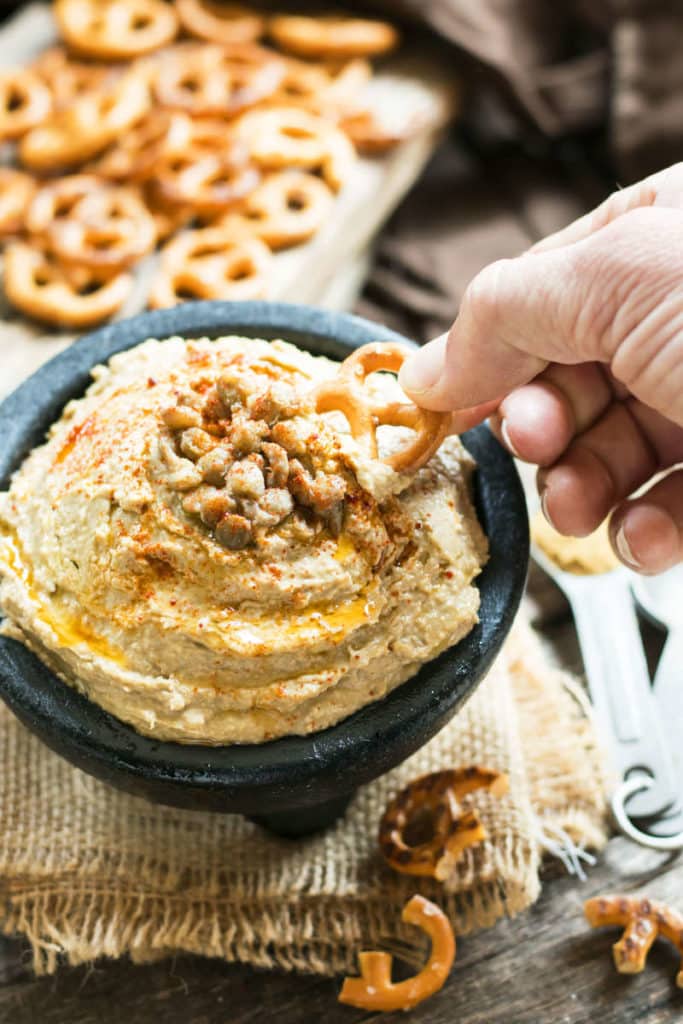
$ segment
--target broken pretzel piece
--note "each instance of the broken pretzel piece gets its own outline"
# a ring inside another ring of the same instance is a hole
[[[644,898],[631,897],[624,895],[609,895],[590,899],[584,903],[585,916],[592,927],[619,926],[625,929],[623,936],[613,947],[614,960],[617,971],[623,974],[638,974],[644,969],[648,952],[658,936],[666,939],[674,945],[681,955],[682,961],[676,980],[678,988],[683,988],[683,916],[666,905]]]
[[[337,376],[318,385],[312,395],[317,412],[340,410],[349,422],[353,437],[363,446],[372,459],[378,457],[376,429],[379,425],[407,426],[416,432],[416,438],[383,461],[397,472],[415,472],[432,457],[448,434],[452,419],[449,414],[422,409],[409,402],[389,402],[381,405],[372,403],[365,387],[366,377],[377,371],[398,372],[409,353],[407,349],[395,344],[372,343],[359,348],[342,363]]]
[[[442,910],[437,905],[417,894],[404,906],[401,917],[404,922],[421,928],[429,935],[432,944],[429,959],[420,972],[413,977],[397,983],[391,981],[392,956],[384,952],[361,952],[358,957],[362,976],[345,979],[339,997],[340,1002],[363,1009],[384,1012],[411,1009],[441,989],[448,977],[455,958],[456,944],[451,924]]]
[[[382,855],[391,867],[400,873],[433,877],[442,882],[447,878],[461,853],[468,847],[483,841],[488,837],[476,811],[470,808],[463,808],[459,801],[462,797],[479,789],[485,789],[499,797],[508,791],[507,775],[477,766],[464,768],[440,771],[423,776],[411,782],[390,801],[381,820],[378,838]],[[423,842],[408,842],[410,828],[422,828],[427,835]]]

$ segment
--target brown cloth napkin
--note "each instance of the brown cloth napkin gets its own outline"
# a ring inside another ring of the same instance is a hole
[[[421,343],[446,330],[454,318],[464,289],[475,274],[493,260],[517,255],[535,241],[595,206],[609,191],[683,158],[683,4],[678,0],[437,0],[378,0],[373,4],[389,16],[399,13],[429,27],[450,44],[454,63],[462,70],[467,84],[461,112],[466,128],[447,142],[380,238],[372,275],[358,309],[365,316],[388,322]]]
[[[544,847],[566,858],[576,853],[575,844],[599,847],[605,841],[605,810],[602,760],[591,725],[571,693],[577,685],[552,665],[522,615],[494,668],[464,710],[431,742],[401,766],[359,791],[343,820],[323,834],[295,842],[277,839],[240,817],[167,809],[113,790],[67,764],[30,735],[6,709],[0,707],[0,928],[7,934],[22,933],[30,940],[37,972],[55,971],[61,953],[73,963],[128,954],[139,961],[182,950],[270,967],[327,974],[354,970],[359,947],[400,947],[408,960],[425,954],[421,936],[399,924],[401,906],[415,890],[433,898],[447,910],[459,934],[493,924],[501,915],[517,913],[533,902],[539,891],[539,870]],[[377,824],[388,798],[407,781],[426,772],[475,762],[510,774],[510,794],[497,800],[482,792],[474,800],[490,837],[483,845],[468,849],[445,885],[395,874],[383,864],[376,845]]]
[[[621,173],[632,179],[683,157],[683,62],[680,55],[683,42],[683,10],[678,0],[523,0],[378,0],[388,14],[401,13],[426,24],[447,41],[458,46],[495,75],[543,134],[554,137],[597,125],[607,126],[615,163]]]
[[[516,256],[542,237],[562,227],[597,204],[605,194],[604,182],[590,167],[579,151],[572,152],[570,160],[535,158],[518,150],[489,158],[459,140],[451,140],[443,146],[420,181],[390,221],[377,242],[373,268],[356,310],[364,316],[386,323],[422,344],[450,327],[465,289],[477,272],[493,260]]]

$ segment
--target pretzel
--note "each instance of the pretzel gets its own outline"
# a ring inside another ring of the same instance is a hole
[[[324,222],[332,205],[332,195],[325,183],[315,176],[301,171],[292,170],[276,172],[271,175],[246,198],[243,208],[238,216],[252,228],[252,233],[263,240],[272,249],[279,249],[305,241],[317,232]]]
[[[107,61],[129,60],[150,53],[171,42],[177,33],[178,19],[174,8],[161,0],[56,0],[53,9],[61,35],[71,49],[88,57]]]
[[[267,277],[272,256],[268,248],[258,239],[235,240],[221,227],[183,232],[163,249],[161,270],[152,288],[149,302],[150,308],[167,308],[187,299],[249,300],[263,297],[266,291]]]
[[[23,172],[7,167],[1,167],[0,172],[0,236],[8,236],[19,232],[24,226],[25,213],[35,192],[36,186],[34,179]]]
[[[42,186],[35,195],[27,210],[26,217],[26,227],[29,233],[42,238],[54,223],[70,215],[80,200],[100,187],[101,181],[93,174],[77,174],[62,177]]]
[[[327,156],[320,168],[327,183],[334,192],[340,191],[345,184],[356,162],[356,155],[353,145],[343,131],[335,127],[329,129],[328,140],[328,151]]]
[[[317,412],[340,410],[348,421],[353,436],[373,459],[378,458],[376,427],[383,424],[408,427],[416,432],[416,438],[383,461],[397,472],[413,473],[428,461],[439,447],[449,432],[451,417],[447,414],[421,409],[411,403],[390,402],[383,405],[373,404],[364,386],[366,377],[379,370],[397,373],[409,354],[407,350],[395,344],[371,343],[358,349],[342,363],[336,376],[318,385],[311,394]]]
[[[326,68],[318,64],[311,64],[293,59],[287,59],[284,65],[284,73],[281,81],[274,95],[271,99],[273,103],[293,107],[300,107],[315,113],[320,113],[322,109],[323,98],[331,84],[331,76]]]
[[[245,139],[254,160],[259,164],[270,169],[281,169],[287,167],[314,168],[322,165],[328,156],[328,143],[329,123],[320,117],[296,108],[278,108],[267,110],[260,109],[242,116],[237,126],[238,136]]]
[[[113,76],[112,67],[80,62],[71,59],[63,47],[53,47],[41,54],[33,64],[31,69],[47,86],[51,93],[54,109],[63,109],[85,93],[101,87],[107,79]]]
[[[25,69],[0,72],[0,141],[17,139],[43,120],[51,111],[52,101],[50,91],[37,75]]]
[[[112,89],[103,89],[83,95],[69,106],[52,114],[47,120],[27,133],[19,144],[19,159],[25,167],[38,173],[53,172],[76,166],[98,155],[118,137],[144,116],[149,107],[149,89],[141,76],[131,73],[121,78]]]
[[[442,910],[435,904],[416,893],[404,906],[401,917],[403,922],[414,925],[425,931],[431,940],[431,950],[427,962],[418,974],[401,982],[391,982],[392,955],[384,952],[359,952],[360,977],[345,978],[339,997],[339,1002],[366,1010],[388,1012],[411,1009],[440,990],[446,982],[455,959],[456,943],[451,924]]]
[[[201,144],[192,141],[186,153],[178,153],[165,160],[153,178],[159,194],[165,202],[180,205],[188,205],[199,214],[210,214],[219,213],[242,201],[261,181],[260,172],[249,162],[246,148],[235,142],[214,153],[206,152]]]
[[[281,15],[272,17],[268,24],[268,33],[282,49],[307,58],[328,58],[368,57],[386,53],[397,45],[399,37],[397,31],[386,22],[366,19],[331,16],[315,17]]]
[[[157,242],[162,243],[178,231],[186,227],[193,218],[193,210],[189,207],[165,202],[151,182],[146,184],[143,191],[144,202],[155,224]]]
[[[160,61],[153,80],[153,87],[156,98],[163,107],[183,111],[196,116],[221,115],[232,117],[264,100],[275,92],[284,74],[284,66],[281,60],[271,52],[254,45],[226,46],[222,47],[193,44],[175,47]]]
[[[166,157],[186,151],[192,136],[192,123],[186,114],[178,112],[156,111],[147,116],[120,139],[114,147],[103,154],[92,167],[95,172],[107,178],[117,181],[143,182],[153,175],[157,167]]]
[[[361,110],[347,115],[339,122],[339,126],[349,137],[357,151],[364,155],[375,155],[384,153],[402,143],[416,131],[416,124],[404,126],[400,131],[383,124],[376,114],[369,110]]]
[[[78,274],[71,275],[59,268],[45,252],[21,242],[10,244],[5,254],[4,285],[8,300],[29,317],[62,327],[77,329],[93,326],[107,319],[119,310],[128,296],[132,287],[132,278],[128,274],[104,275],[100,272],[79,269]]]
[[[625,928],[623,936],[613,947],[614,960],[617,971],[623,974],[633,974],[643,972],[649,950],[658,936],[666,939],[675,946],[682,958],[676,981],[678,987],[683,989],[683,916],[664,904],[644,898],[631,897],[624,895],[610,895],[587,900],[584,905],[585,915],[591,927],[618,926]]]
[[[330,187],[336,191],[343,185],[355,159],[353,148],[346,136],[328,121],[321,117],[295,107],[281,107],[272,109],[260,109],[246,113],[240,119],[237,126],[237,134],[248,146],[252,159],[259,165],[268,169],[282,169],[286,167],[294,167],[311,170],[319,168]]]
[[[312,113],[327,115],[334,120],[351,105],[371,77],[372,71],[370,64],[365,60],[360,58],[347,61],[341,64],[314,64],[290,58],[284,64],[284,75],[276,92],[269,102],[273,104],[300,107]]]
[[[139,196],[133,190],[120,186],[105,186],[89,193],[76,203],[67,217],[51,222],[47,234],[50,246],[56,256],[68,264],[75,264],[95,270],[119,270],[131,266],[154,248],[157,236],[155,223]]]
[[[189,145],[183,148],[183,153],[187,154],[190,150],[200,155],[214,155],[218,152],[232,149],[236,156],[242,146],[243,152],[241,159],[247,158],[246,147],[236,141],[234,132],[231,125],[226,119],[219,116],[193,116],[190,120],[190,134]]]
[[[331,83],[326,99],[333,102],[337,106],[347,107],[356,100],[360,92],[372,78],[372,66],[366,58],[356,57],[339,63],[327,65],[331,78]]]
[[[129,189],[103,182],[91,173],[63,177],[40,188],[26,211],[26,228],[37,242],[46,244],[53,253],[67,263],[103,270],[116,270],[130,265],[152,249],[157,238],[153,219],[136,193]]]
[[[213,43],[230,44],[255,42],[265,31],[265,19],[253,11],[239,4],[225,3],[213,3],[209,0],[176,0],[176,10],[183,28],[193,36]]]
[[[508,791],[508,780],[506,775],[476,766],[466,768],[441,771],[429,774],[415,780],[394,796],[388,805],[381,820],[378,839],[382,855],[391,867],[401,873],[433,877],[442,882],[451,874],[454,863],[467,847],[484,841],[488,836],[475,810],[462,807],[459,801],[462,797],[479,789],[485,789],[499,797]],[[417,843],[409,843],[405,837],[410,825],[426,824],[430,831],[429,838]]]

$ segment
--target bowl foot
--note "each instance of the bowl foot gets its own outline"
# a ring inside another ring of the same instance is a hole
[[[330,826],[345,813],[353,793],[347,793],[328,801],[315,805],[293,808],[261,815],[250,815],[248,819],[280,837],[296,839],[322,831]]]

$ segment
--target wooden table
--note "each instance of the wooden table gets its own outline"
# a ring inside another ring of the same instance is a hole
[[[674,986],[679,957],[666,943],[657,943],[650,954],[646,971],[638,977],[623,978],[614,971],[610,949],[616,932],[592,932],[582,918],[582,901],[593,894],[619,890],[643,892],[683,909],[683,860],[643,851],[623,838],[612,839],[585,884],[557,873],[548,878],[538,903],[519,917],[461,941],[454,971],[444,990],[410,1015],[375,1015],[343,1007],[336,1002],[339,980],[266,973],[188,955],[138,967],[125,960],[77,968],[62,967],[54,977],[34,978],[25,942],[0,938],[0,1024],[228,1024],[253,1024],[277,1020],[278,1024],[354,1024],[371,1021],[413,1021],[419,1024],[653,1024],[683,1023],[683,991]],[[544,219],[544,207],[536,205],[509,217],[519,223],[517,234],[522,237],[532,219],[536,238],[554,227]],[[661,640],[646,645],[653,660]],[[578,669],[578,651],[574,651],[568,665]],[[575,194],[586,191],[577,179]],[[601,193],[599,181],[588,191]]]
[[[618,935],[614,930],[592,932],[583,919],[582,904],[588,896],[610,891],[642,892],[683,909],[683,860],[641,850],[625,839],[613,838],[584,884],[553,871],[537,904],[519,917],[460,941],[456,965],[446,988],[409,1016],[366,1014],[337,1004],[338,980],[260,972],[198,957],[183,956],[139,967],[121,959],[78,968],[62,967],[55,976],[35,978],[25,942],[0,938],[0,1024],[238,1024],[263,1024],[275,1019],[280,1024],[335,1024],[409,1020],[418,1024],[656,1024],[683,1022],[683,991],[674,985],[680,957],[666,943],[658,942],[650,953],[645,973],[628,979],[615,973],[610,947]],[[527,235],[530,242],[557,227],[559,191],[548,210],[543,202],[523,204],[508,181],[510,212],[509,249],[516,252]],[[577,162],[562,190],[567,199],[566,221],[596,203],[609,188],[589,163]],[[507,175],[504,164],[496,163],[497,193]],[[527,167],[522,180],[530,179]]]
[[[683,990],[674,987],[680,957],[665,942],[657,943],[649,955],[646,971],[638,977],[621,977],[613,969],[610,947],[617,935],[614,930],[592,932],[582,919],[582,901],[589,896],[611,890],[642,891],[680,906],[683,902],[683,861],[639,849],[627,840],[613,838],[585,884],[563,876],[549,880],[538,903],[523,915],[460,942],[456,965],[446,988],[408,1017],[402,1014],[378,1015],[354,1010],[337,1004],[338,980],[264,973],[211,960],[185,956],[138,967],[126,961],[97,963],[94,967],[63,968],[54,977],[34,978],[24,943],[0,939],[0,1024],[243,1024],[277,1020],[278,1024],[355,1024],[372,1021],[408,1021],[423,1024],[667,1024],[683,1021]]]

